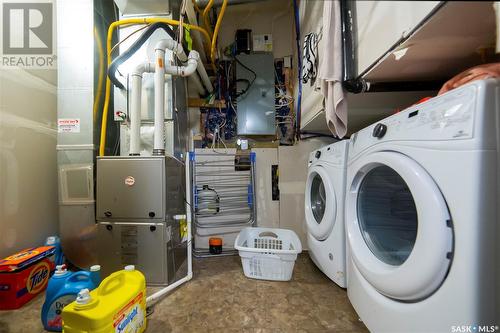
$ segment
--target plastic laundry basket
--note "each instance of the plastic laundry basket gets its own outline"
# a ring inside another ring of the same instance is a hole
[[[296,258],[298,253],[302,251],[301,243],[297,235],[292,230],[269,228],[248,227],[242,230],[236,238],[234,247],[239,251],[245,276],[256,279],[280,281],[288,281],[291,279]]]

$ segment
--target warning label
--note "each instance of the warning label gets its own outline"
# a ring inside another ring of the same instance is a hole
[[[80,119],[58,119],[58,132],[61,133],[80,133]]]

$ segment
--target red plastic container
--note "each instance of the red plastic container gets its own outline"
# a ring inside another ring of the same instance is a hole
[[[45,247],[32,248],[24,250],[8,257],[0,261],[0,310],[5,310],[18,309],[38,294],[46,289],[48,280],[54,268],[54,257],[55,247],[51,246],[43,246]]]

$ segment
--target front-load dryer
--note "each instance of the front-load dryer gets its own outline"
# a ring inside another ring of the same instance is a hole
[[[348,144],[348,140],[343,140],[317,150],[310,154],[305,196],[305,217],[307,229],[307,242],[310,256],[314,263],[333,281],[341,287],[346,288],[344,208],[345,192],[346,164]]]
[[[490,79],[469,84],[409,108],[368,127],[351,136],[347,169],[346,210],[348,297],[360,317],[371,332],[497,332],[500,325],[500,264],[499,247],[500,241],[499,208],[500,81]]]

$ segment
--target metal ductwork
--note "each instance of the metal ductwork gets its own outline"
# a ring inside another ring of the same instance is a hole
[[[114,0],[120,12],[123,16],[144,15],[167,15],[170,11],[170,1],[160,0]]]
[[[98,129],[94,120],[92,108],[94,101],[94,26],[94,7],[93,0],[79,0],[80,10],[70,10],[74,0],[57,0],[57,29],[66,33],[58,35],[58,91],[57,95],[58,103],[57,117],[59,122],[67,124],[64,128],[59,130],[57,141],[57,151],[59,199],[59,230],[63,250],[66,257],[72,264],[81,268],[87,268],[97,263],[96,243],[97,231],[95,220],[94,173],[94,161],[96,153],[95,138]],[[102,12],[113,13],[113,7],[108,5],[103,8]]]
[[[243,4],[261,2],[266,0],[229,0],[227,5],[236,5]],[[206,7],[209,2],[209,0],[195,0],[196,5],[202,8]],[[211,7],[218,7],[222,6],[223,0],[214,0],[213,6]]]

